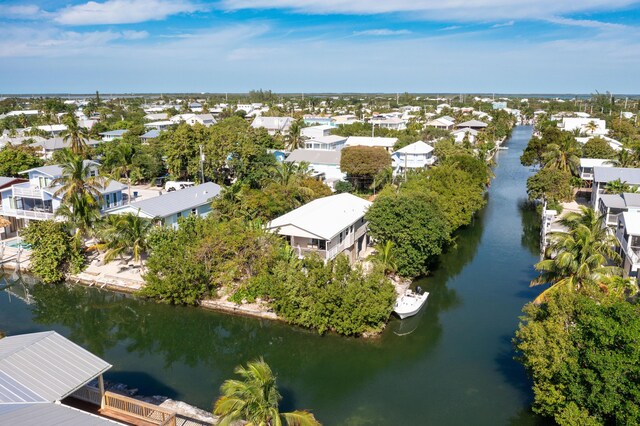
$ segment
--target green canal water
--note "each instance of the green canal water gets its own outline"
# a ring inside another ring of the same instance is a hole
[[[379,339],[369,340],[324,336],[275,322],[233,316],[192,308],[165,306],[114,293],[70,285],[55,287],[29,284],[30,278],[7,273],[2,280],[13,284],[8,291],[0,292],[0,328],[10,335],[53,329],[114,364],[105,378],[129,384],[147,395],[163,395],[209,409],[223,380],[233,376],[233,367],[262,355],[276,372],[284,398],[283,409],[310,408],[325,425],[532,425],[541,422],[527,411],[532,397],[529,380],[514,359],[511,341],[522,306],[539,292],[528,287],[537,258],[538,230],[535,213],[525,207],[525,182],[531,171],[519,164],[519,156],[531,135],[531,127],[516,127],[505,151],[499,153],[487,205],[472,225],[458,233],[457,245],[442,257],[434,274],[418,283],[431,294],[420,316],[401,322],[394,319]]]

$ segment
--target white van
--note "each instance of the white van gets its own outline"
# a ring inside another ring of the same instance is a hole
[[[194,186],[194,182],[180,181],[167,181],[165,184],[165,190],[166,192],[170,192],[182,189],[189,187]]]

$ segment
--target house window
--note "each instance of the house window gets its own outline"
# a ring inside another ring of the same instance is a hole
[[[15,200],[13,196],[9,196],[9,205],[11,209],[16,209],[16,205]]]
[[[342,231],[339,235],[339,243],[342,243],[343,239],[343,235]]]
[[[325,240],[315,239],[311,239],[309,244],[308,245],[309,248],[315,248],[321,250],[326,250],[326,242]]]
[[[197,215],[197,208],[192,208],[191,210],[191,214],[193,215]]]
[[[178,212],[176,216],[178,218],[182,217],[182,212]]]

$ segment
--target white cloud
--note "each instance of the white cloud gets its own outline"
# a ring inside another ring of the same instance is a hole
[[[147,38],[150,34],[146,31],[141,31],[127,30],[122,32],[122,37],[127,40],[138,40]]]
[[[536,19],[572,13],[599,10],[615,10],[637,3],[637,0],[583,0],[579,1],[545,0],[400,0],[389,1],[368,0],[221,0],[222,7],[229,10],[246,9],[285,9],[308,14],[344,14],[367,15],[389,13],[404,13],[416,18],[422,18],[437,21],[455,20],[473,22],[487,20],[522,19]]]
[[[171,15],[182,13],[190,13],[198,11],[202,8],[187,0],[108,0],[100,3],[93,1],[64,8],[56,12],[55,22],[65,25],[89,25],[134,23],[164,19]]]
[[[44,13],[38,6],[34,5],[0,5],[0,16],[10,19],[37,19]]]
[[[547,21],[555,24],[588,28],[592,28],[610,30],[621,30],[630,29],[632,28],[622,24],[618,24],[599,21],[593,20],[585,20],[573,19],[558,17],[551,17],[546,19]]]
[[[510,21],[502,23],[499,23],[492,26],[492,28],[497,28],[513,26],[515,22],[514,20],[510,20]]]
[[[354,31],[353,34],[357,36],[387,36],[404,35],[411,34],[411,31],[403,29],[403,30],[379,29],[370,29],[372,30]]]

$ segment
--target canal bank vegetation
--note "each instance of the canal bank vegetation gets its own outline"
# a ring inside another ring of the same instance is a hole
[[[553,233],[544,259],[534,266],[541,274],[532,281],[532,285],[550,284],[548,288],[524,308],[524,313],[514,340],[519,360],[532,378],[534,395],[533,411],[553,419],[560,425],[636,424],[640,422],[640,351],[637,343],[640,338],[640,306],[637,302],[638,287],[634,280],[623,277],[620,265],[620,257],[615,250],[618,241],[603,227],[603,217],[584,207],[580,213],[571,213],[562,218],[562,223],[569,231]]]
[[[485,191],[491,177],[491,170],[483,158],[478,158],[476,153],[463,147],[441,142],[445,147],[436,144],[436,149],[441,155],[437,166],[424,171],[408,174],[405,181],[398,186],[389,185],[380,193],[366,215],[371,235],[383,244],[391,241],[393,254],[396,260],[397,272],[400,276],[411,278],[427,274],[433,261],[450,244],[454,242],[454,233],[458,228],[468,225],[472,222],[474,214],[486,205]]]
[[[150,235],[150,254],[146,264],[145,285],[140,294],[168,303],[197,305],[203,299],[225,297],[236,303],[252,303],[258,301],[264,303],[287,322],[316,330],[321,333],[331,331],[346,335],[358,335],[380,331],[389,317],[395,298],[395,291],[381,267],[375,267],[366,272],[361,266],[352,267],[344,255],[326,263],[315,257],[302,259],[279,237],[264,230],[259,224],[236,219],[225,221],[211,215],[206,218],[185,218],[178,229],[158,228]]]

